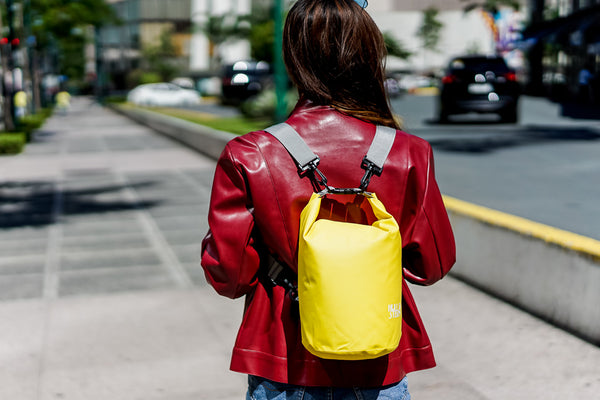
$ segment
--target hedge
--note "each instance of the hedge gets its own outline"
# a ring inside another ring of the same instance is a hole
[[[0,133],[0,154],[17,154],[23,151],[26,141],[26,134],[23,132],[13,132],[9,133]]]

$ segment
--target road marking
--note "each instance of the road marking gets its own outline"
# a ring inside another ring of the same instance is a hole
[[[135,208],[136,219],[143,229],[147,238],[150,242],[152,247],[167,270],[169,274],[178,287],[183,288],[190,288],[194,286],[192,279],[182,265],[158,226],[150,214],[144,207],[140,206],[141,201],[134,189],[123,175],[119,172],[115,170],[113,173],[117,179],[117,182],[122,185],[125,198],[137,206]]]

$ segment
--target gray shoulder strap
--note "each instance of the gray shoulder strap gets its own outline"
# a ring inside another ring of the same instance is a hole
[[[311,151],[311,150],[295,129],[286,123],[280,123],[264,129],[264,130],[272,135],[282,143],[282,144],[290,154],[300,169],[304,171],[312,164],[316,166],[319,161],[319,157]]]
[[[295,129],[286,123],[281,123],[272,126],[265,129],[265,131],[271,134],[280,141],[294,159],[299,167],[304,171],[312,162],[318,164],[319,158],[308,146],[300,136]],[[378,125],[376,130],[376,134],[366,156],[366,160],[374,164],[381,170],[385,162],[394,142],[396,131],[394,128]]]
[[[376,130],[376,134],[366,156],[366,159],[376,165],[380,169],[382,169],[392,147],[395,139],[396,131],[394,128],[378,125]]]

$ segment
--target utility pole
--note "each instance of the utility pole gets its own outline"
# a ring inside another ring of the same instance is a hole
[[[37,43],[35,36],[32,35],[31,6],[31,0],[23,0],[22,10],[23,28],[23,36],[25,39],[25,47],[23,50],[25,63],[23,67],[26,74],[26,80],[30,85],[30,93],[32,97],[30,108],[31,113],[35,114],[40,107],[40,96],[37,76],[35,47]]]
[[[276,101],[275,118],[276,122],[283,122],[287,115],[287,110],[285,98],[287,90],[287,75],[283,61],[282,49],[283,33],[283,0],[275,0],[274,13],[274,49],[273,53],[274,73],[276,97]]]
[[[529,93],[535,95],[540,95],[543,91],[543,84],[542,80],[543,70],[543,65],[542,63],[544,46],[542,41],[538,40],[529,50],[527,56],[529,66],[528,81],[527,88]],[[530,21],[531,25],[542,23],[544,19],[545,0],[530,0],[531,11],[530,16]]]
[[[13,17],[14,12],[13,7],[13,0],[5,0],[8,26],[8,36],[0,39],[0,45],[3,81],[2,84],[2,94],[4,98],[3,107],[3,115],[4,129],[7,131],[13,131],[15,127],[13,116],[14,111],[13,102],[13,89],[14,85],[12,73],[12,43],[15,38],[14,34]]]
[[[102,39],[101,34],[101,28],[97,26],[94,29],[95,57],[96,67],[96,79],[95,94],[97,98],[101,103],[104,101],[105,93],[105,81],[104,62],[103,55],[104,51]]]

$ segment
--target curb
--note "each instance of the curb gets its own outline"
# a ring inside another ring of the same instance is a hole
[[[596,345],[600,345],[600,262],[600,241],[460,200],[444,195],[444,199],[454,232],[457,248],[457,262],[450,272],[456,277],[478,288],[539,317]]]
[[[407,93],[418,96],[435,96],[439,95],[440,92],[438,87],[421,87],[417,88],[409,89]]]
[[[470,217],[484,223],[500,228],[504,228],[518,233],[524,236],[536,238],[550,244],[578,253],[582,256],[586,257],[590,257],[593,261],[600,262],[600,241],[584,236],[532,221],[527,219],[463,201],[444,194],[443,199],[448,211]]]
[[[444,195],[444,199],[454,231],[457,247],[457,262],[451,271],[452,275],[595,344],[600,345],[600,284],[600,241],[463,201]],[[109,105],[113,110],[176,140],[210,157],[217,159],[228,141],[236,135],[149,111],[138,109],[130,109],[116,105]]]
[[[214,129],[201,125],[166,115],[139,108],[131,108],[113,104],[108,104],[106,107],[141,124],[146,126],[161,134],[165,135],[205,155],[214,159],[218,159],[227,142],[238,135],[227,132]]]

